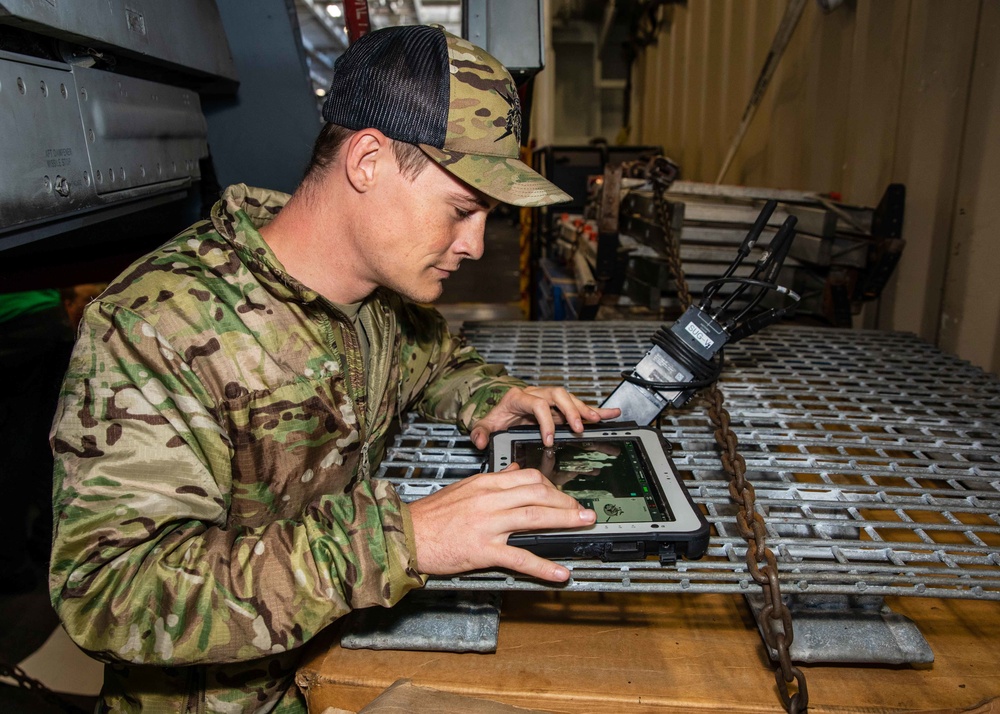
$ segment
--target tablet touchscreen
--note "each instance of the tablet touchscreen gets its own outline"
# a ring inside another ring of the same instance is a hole
[[[598,523],[621,523],[666,522],[676,520],[651,476],[652,472],[640,442],[629,438],[610,440],[605,438],[600,440],[576,439],[572,441],[556,441],[554,446],[546,447],[539,441],[514,441],[512,459],[523,468],[535,468],[542,472],[556,487],[577,499],[582,505],[595,511]]]

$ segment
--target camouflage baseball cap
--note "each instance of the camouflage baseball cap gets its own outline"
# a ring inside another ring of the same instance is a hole
[[[436,26],[414,26],[391,27],[369,33],[353,43],[335,64],[333,82],[323,109],[324,120],[351,129],[377,128],[392,139],[418,145],[435,162],[466,183],[496,200],[520,206],[539,206],[571,200],[570,196],[520,161],[521,109],[515,83],[501,63],[482,49]]]

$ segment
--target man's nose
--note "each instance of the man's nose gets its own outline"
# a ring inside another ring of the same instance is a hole
[[[464,258],[475,260],[480,259],[484,252],[484,244],[485,220],[466,227],[461,233],[453,246],[454,250]]]

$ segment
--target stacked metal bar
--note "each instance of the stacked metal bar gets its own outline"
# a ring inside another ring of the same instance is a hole
[[[779,326],[728,349],[722,383],[772,547],[779,559],[781,584],[785,593],[930,596],[1000,600],[1000,380],[907,334]],[[735,514],[706,413],[696,404],[663,414],[661,430],[674,445],[674,459],[697,503],[703,507],[714,530],[707,557],[665,569],[653,561],[607,564],[594,561],[566,561],[574,576],[563,589],[574,591],[752,592],[756,587],[745,567],[745,545],[735,527]],[[653,326],[647,322],[510,323],[466,324],[466,335],[487,360],[504,363],[512,373],[534,384],[562,385],[594,404],[602,400],[620,381],[620,371],[634,365],[644,352]],[[410,420],[389,450],[377,476],[393,481],[409,501],[482,469],[483,456],[454,427]],[[502,571],[432,579],[427,587],[439,589],[547,589],[546,585]]]
[[[668,232],[679,242],[682,263],[692,293],[699,298],[707,282],[718,277],[733,259],[740,244],[765,201],[772,198],[780,203],[749,263],[735,274],[744,278],[767,245],[774,231],[790,215],[797,217],[797,235],[779,282],[805,296],[799,312],[824,317],[832,324],[850,326],[852,314],[859,312],[862,301],[877,298],[901,251],[900,223],[876,220],[878,210],[887,216],[902,211],[902,187],[892,187],[879,209],[844,205],[811,193],[750,187],[724,186],[678,181],[663,195],[668,207],[668,225],[664,226],[652,190],[630,190],[622,199],[619,223],[623,246],[632,249],[624,292],[632,302],[651,310],[680,311],[665,257]]]

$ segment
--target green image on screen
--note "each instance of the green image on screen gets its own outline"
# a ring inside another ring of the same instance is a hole
[[[537,468],[559,489],[571,495],[583,505],[596,511],[598,523],[662,522],[675,520],[660,498],[648,475],[648,471],[638,443],[634,440],[574,440],[570,442],[557,441],[553,447],[546,447],[539,441],[515,441],[513,447],[513,459],[521,468]]]

